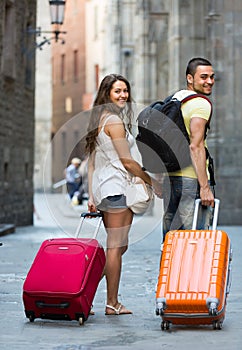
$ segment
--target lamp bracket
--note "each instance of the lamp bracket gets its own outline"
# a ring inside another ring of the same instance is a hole
[[[41,51],[42,49],[42,47],[46,44],[50,45],[51,41],[54,40],[55,40],[55,42],[61,41],[61,44],[65,44],[65,42],[64,38],[59,35],[68,33],[65,31],[61,31],[57,29],[52,31],[43,31],[40,26],[35,29],[31,27],[28,27],[27,32],[27,34],[34,35],[37,37],[41,37],[44,34],[54,34],[54,35],[48,38],[45,36],[42,37],[42,41],[40,42],[36,42],[36,43],[35,47],[40,49]]]

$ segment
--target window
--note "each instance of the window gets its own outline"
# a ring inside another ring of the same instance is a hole
[[[99,66],[100,65],[96,64],[94,70],[95,68],[95,86],[96,90],[98,90],[99,84]]]
[[[73,64],[73,78],[74,82],[78,82],[78,72],[79,74],[78,70],[79,66],[78,68],[78,50],[76,50],[74,51]]]
[[[80,142],[80,138],[79,131],[77,130],[74,131],[74,136],[73,137],[75,141],[75,145],[76,145]]]
[[[15,20],[15,8],[10,4],[6,4],[5,11],[4,25],[3,42],[3,48],[2,53],[3,51],[2,64],[2,71],[5,76],[9,78],[15,79],[16,77],[15,54],[16,36],[15,27],[16,29]]]
[[[57,79],[56,74],[56,69],[55,64],[56,62],[53,56],[52,59],[52,77],[53,85],[57,84],[56,83],[56,77]]]
[[[26,162],[25,165],[25,179],[29,179],[29,163]]]
[[[66,152],[67,148],[66,137],[66,132],[64,132],[66,131],[62,132],[61,137],[61,146],[62,160],[63,164],[66,160]]]
[[[9,166],[8,162],[5,162],[4,165],[4,182],[7,182],[5,183],[9,182]]]
[[[9,164],[8,162],[4,162],[4,169],[3,178],[4,184],[3,182],[4,189],[8,189],[10,185],[9,180]]]
[[[33,20],[30,15],[30,17],[27,23],[25,30],[26,36],[25,34],[25,39],[23,42],[23,51],[22,49],[23,55],[24,53],[23,59],[25,70],[25,84],[28,88],[33,89],[35,88],[35,66],[33,58],[34,57],[35,49],[35,38],[34,36],[30,34],[30,31],[33,26]]]
[[[61,83],[64,84],[65,80],[65,54],[63,54],[61,55],[61,59],[60,74],[61,76],[60,77]]]
[[[97,39],[98,37],[98,9],[96,5],[94,8],[94,39]]]
[[[66,97],[65,102],[65,109],[67,113],[72,113],[72,98],[70,97]]]

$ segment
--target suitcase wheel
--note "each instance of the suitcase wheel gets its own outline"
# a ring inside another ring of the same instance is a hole
[[[161,330],[169,330],[170,326],[170,322],[168,321],[162,321],[161,324]]]
[[[83,317],[79,317],[78,321],[80,326],[82,326],[84,323],[84,318]]]
[[[32,316],[29,316],[29,320],[30,322],[34,322],[35,319],[34,316],[30,315]]]
[[[221,320],[217,320],[213,322],[213,329],[216,330],[221,330],[222,328],[223,321]]]
[[[32,311],[28,311],[26,310],[25,312],[26,316],[29,320],[30,322],[34,322],[35,318],[35,313]]]

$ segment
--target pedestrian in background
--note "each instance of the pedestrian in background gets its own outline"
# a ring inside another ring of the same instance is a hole
[[[82,198],[83,200],[87,200],[88,198],[88,157],[85,157],[82,161],[80,166],[78,170],[80,175],[82,179],[82,186],[81,184],[82,192]]]
[[[78,170],[81,163],[81,160],[78,158],[74,158],[71,160],[71,164],[66,168],[64,172],[67,186],[67,189],[70,199],[72,199],[75,193],[78,192],[80,187],[82,183],[82,179],[80,174]]]
[[[151,180],[150,176],[144,171],[139,163],[133,158],[137,151],[135,140],[131,133],[132,120],[133,114],[131,102],[132,100],[130,84],[122,75],[110,74],[103,79],[100,86],[94,103],[88,130],[86,149],[89,155],[88,170],[89,199],[88,204],[88,210],[94,212],[98,210],[102,212],[104,225],[107,233],[106,256],[106,265],[104,270],[107,286],[107,302],[105,314],[110,315],[130,314],[133,313],[118,301],[118,293],[121,274],[122,262],[122,255],[128,250],[128,236],[133,217],[133,212],[126,206],[126,198],[124,194],[127,181],[121,172],[128,172],[135,176],[138,176],[158,191],[160,187],[159,183]]]
[[[211,109],[211,103],[204,98],[198,97],[184,103],[181,108],[186,128],[190,138],[190,153],[192,161],[191,165],[176,172],[170,173],[165,177],[163,185],[164,205],[165,213],[163,219],[163,241],[166,233],[170,230],[185,229],[191,229],[194,211],[194,200],[200,197],[203,207],[199,216],[197,229],[208,229],[210,221],[210,216],[211,210],[209,206],[214,206],[214,195],[209,183],[208,163],[206,160],[206,146],[205,136],[208,125],[210,121]],[[191,59],[188,63],[186,71],[187,89],[179,91],[173,96],[180,100],[191,94],[198,93],[208,97],[211,94],[214,83],[214,71],[211,63],[206,59],[200,57]]]

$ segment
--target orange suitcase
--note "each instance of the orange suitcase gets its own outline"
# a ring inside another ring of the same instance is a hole
[[[216,229],[218,216],[219,200],[215,199],[215,204],[212,230],[195,230],[196,225],[200,200],[196,200],[193,224],[193,230],[185,230],[171,231],[167,233],[164,244],[160,266],[160,272],[158,280],[156,295],[156,314],[162,318],[161,329],[164,330],[169,329],[171,323],[183,325],[212,325],[214,329],[221,329],[225,314],[226,302],[226,298],[230,288],[231,280],[231,269],[232,251],[229,237],[225,232]]]

